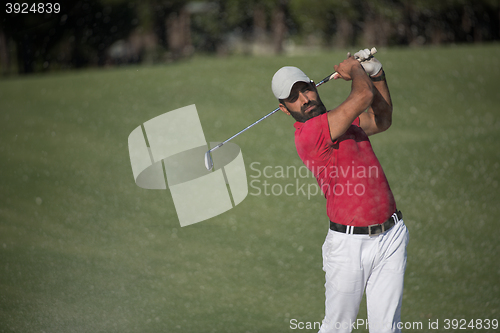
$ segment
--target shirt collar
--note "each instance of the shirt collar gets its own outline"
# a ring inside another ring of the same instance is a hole
[[[301,122],[296,121],[298,122],[295,122],[293,126],[297,129],[299,129],[305,124]]]

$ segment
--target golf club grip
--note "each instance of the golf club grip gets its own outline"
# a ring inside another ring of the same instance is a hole
[[[339,74],[336,72],[334,72],[316,84],[316,88],[317,87],[333,79],[334,79],[335,74]],[[377,50],[374,46],[370,51],[370,56],[367,58],[362,59],[358,59],[359,62],[362,62],[371,59],[377,52]]]

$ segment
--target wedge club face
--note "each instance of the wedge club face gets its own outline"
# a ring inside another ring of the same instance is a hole
[[[210,150],[205,153],[205,165],[207,169],[208,170],[212,170],[213,166],[213,162],[212,158],[210,154]]]

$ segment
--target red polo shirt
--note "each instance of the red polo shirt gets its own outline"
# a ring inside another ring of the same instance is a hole
[[[332,142],[328,122],[327,113],[308,120],[304,123],[295,122],[295,142],[298,154],[304,163],[313,173],[327,200],[327,215],[332,222],[353,226],[366,226],[385,222],[396,211],[396,204],[388,182],[366,134],[359,126],[359,117],[355,120],[343,135]]]

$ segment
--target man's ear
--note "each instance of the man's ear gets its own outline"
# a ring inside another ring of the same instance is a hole
[[[290,115],[290,113],[284,104],[280,103],[279,106],[279,107],[281,110],[282,111],[288,115]]]

